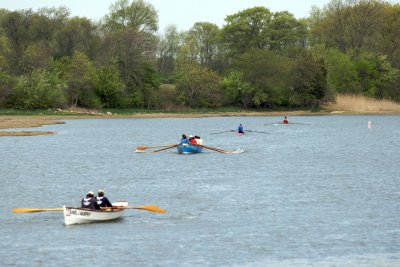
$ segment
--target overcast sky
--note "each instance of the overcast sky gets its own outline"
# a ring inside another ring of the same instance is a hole
[[[284,11],[288,11],[293,14],[297,18],[307,17],[312,6],[322,7],[327,4],[330,0],[144,0],[148,3],[152,4],[158,12],[160,32],[163,32],[165,27],[170,24],[175,24],[180,31],[188,30],[196,22],[210,22],[222,27],[225,23],[224,19],[227,15],[231,15],[239,11],[256,6],[262,6],[267,7],[271,12]],[[98,20],[109,12],[109,6],[117,0],[0,0],[0,8],[4,8],[12,11],[31,8],[36,11],[39,7],[57,7],[64,6],[70,9],[71,16],[79,16],[88,18],[94,20]],[[390,3],[399,3],[400,0],[391,0]]]

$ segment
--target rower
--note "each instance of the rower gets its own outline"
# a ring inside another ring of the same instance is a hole
[[[83,198],[81,202],[81,206],[82,208],[93,209],[99,209],[99,206],[94,198],[94,193],[91,191],[90,191],[85,195],[87,196]]]
[[[288,124],[289,122],[286,116],[285,116],[282,122],[284,124]]]
[[[242,124],[241,123],[238,127],[238,130],[237,130],[239,134],[244,134],[244,128]]]
[[[100,189],[98,192],[98,194],[95,199],[100,208],[105,207],[112,207],[112,205],[110,201],[109,202],[108,198],[104,196],[105,193],[103,189]]]

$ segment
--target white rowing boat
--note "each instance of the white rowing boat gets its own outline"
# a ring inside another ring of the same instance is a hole
[[[70,207],[64,205],[63,207],[64,215],[65,225],[81,224],[107,221],[116,219],[122,216],[125,209],[123,208],[114,208],[107,210],[93,210],[84,208]],[[112,203],[113,206],[128,206],[128,201],[119,201],[121,202]]]

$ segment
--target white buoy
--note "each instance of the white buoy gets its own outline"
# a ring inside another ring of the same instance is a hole
[[[372,128],[371,121],[368,121],[368,127],[370,130],[371,126]]]

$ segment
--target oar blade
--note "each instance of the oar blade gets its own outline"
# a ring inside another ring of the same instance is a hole
[[[28,213],[37,212],[54,211],[63,211],[63,208],[13,208],[12,211],[14,213]]]
[[[139,151],[145,150],[149,148],[149,146],[138,146],[137,145],[136,150],[141,150]]]
[[[160,206],[152,205],[147,205],[143,206],[138,206],[134,208],[136,209],[145,210],[154,212],[165,213],[166,211],[166,210],[159,207]]]

